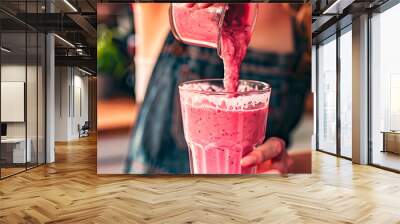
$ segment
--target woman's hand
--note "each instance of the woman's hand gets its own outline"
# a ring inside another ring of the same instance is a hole
[[[285,143],[282,139],[275,137],[271,137],[261,145],[260,145],[254,150],[246,156],[242,158],[241,163],[242,167],[248,167],[252,166],[257,165],[257,173],[265,173],[284,174],[288,173],[289,168],[292,163],[292,161],[289,157],[286,151],[285,147]]]

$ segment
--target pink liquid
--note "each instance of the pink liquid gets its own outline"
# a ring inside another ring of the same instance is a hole
[[[191,167],[192,173],[199,174],[246,174],[255,173],[255,167],[246,168],[242,168],[240,164],[241,158],[251,152],[256,145],[262,143],[265,137],[265,127],[268,110],[267,103],[260,103],[244,110],[240,109],[228,109],[209,102],[204,98],[201,105],[182,103],[182,107],[185,135],[189,147],[191,162]]]
[[[224,19],[224,23],[222,27],[221,40],[221,55],[220,55],[223,60],[224,66],[224,86],[226,91],[232,92],[236,92],[238,87],[240,66],[246,54],[247,49],[251,38],[251,33],[250,6],[249,4],[229,4],[229,9],[228,9]]]
[[[219,16],[215,13],[217,10],[222,11],[222,7],[212,7],[205,9],[189,8],[182,6],[176,6],[173,11],[175,19],[175,27],[180,36],[183,41],[189,42],[193,44],[203,45],[207,43],[206,45],[210,45],[215,48],[217,47],[219,27]]]

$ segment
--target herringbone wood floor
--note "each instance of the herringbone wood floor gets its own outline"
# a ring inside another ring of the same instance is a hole
[[[94,137],[77,142],[57,145],[57,163],[40,167],[7,179],[0,181],[0,223],[159,223],[375,223],[400,223],[400,175],[381,170],[373,167],[353,165],[348,161],[318,152],[313,153],[313,175],[292,175],[286,178],[278,176],[208,177],[181,177],[163,176],[151,177],[129,176],[97,176],[96,171],[96,142]]]

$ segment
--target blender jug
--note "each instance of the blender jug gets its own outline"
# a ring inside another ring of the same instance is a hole
[[[232,18],[229,13],[235,13],[235,17],[240,16],[240,19],[234,21],[250,26],[251,31],[253,30],[258,10],[258,3],[234,3],[230,4],[226,3],[220,3],[214,4],[209,7],[205,8],[188,7],[184,4],[180,3],[171,3],[169,11],[171,30],[176,39],[186,44],[212,48],[216,48],[219,55],[221,51],[221,33],[225,23],[229,23],[229,21],[225,21],[226,18]]]

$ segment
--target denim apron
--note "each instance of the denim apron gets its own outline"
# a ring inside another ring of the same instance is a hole
[[[190,173],[187,145],[184,138],[178,87],[180,83],[191,80],[211,78],[223,78],[224,73],[222,60],[218,57],[216,49],[205,48],[194,46],[189,46],[179,42],[169,33],[164,46],[153,71],[143,104],[142,104],[136,124],[132,133],[128,156],[125,166],[125,173],[148,174],[172,173],[177,174]],[[270,83],[272,91],[270,100],[266,138],[273,137],[281,137],[289,146],[290,142],[290,134],[299,121],[303,112],[305,96],[309,90],[311,81],[311,63],[303,60],[310,51],[307,38],[302,35],[293,18],[294,52],[287,54],[279,54],[255,51],[249,48],[241,66],[240,73],[240,79],[256,80]]]

